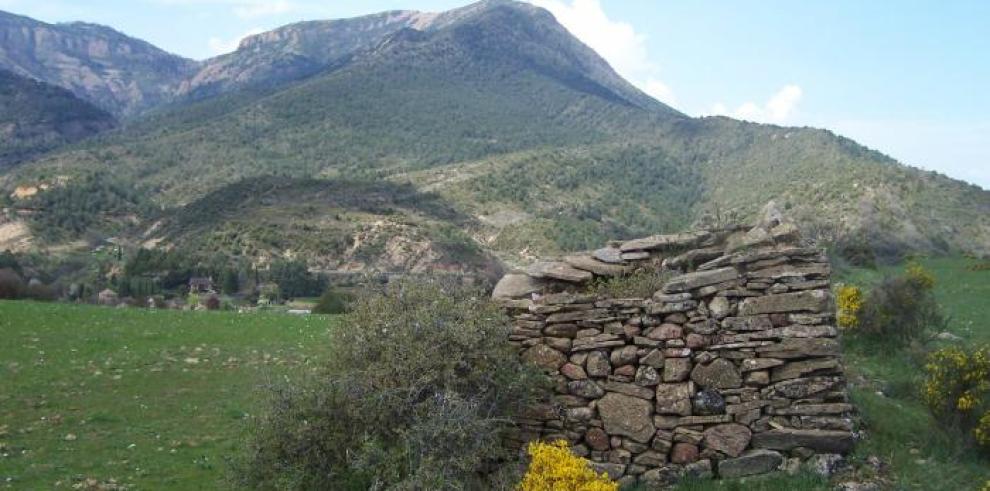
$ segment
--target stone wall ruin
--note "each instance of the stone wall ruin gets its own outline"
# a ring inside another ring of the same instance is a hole
[[[519,348],[520,356],[544,368],[554,380],[552,403],[535,409],[519,422],[515,444],[536,440],[568,440],[576,454],[589,458],[597,469],[624,484],[666,485],[686,474],[728,478],[769,472],[800,459],[831,457],[849,452],[854,444],[853,409],[846,392],[830,286],[830,267],[824,251],[803,244],[796,227],[769,205],[761,222],[752,228],[734,227],[616,242],[593,252],[534,264],[525,271],[507,274],[495,288],[494,297],[504,303],[515,323],[509,341]],[[663,287],[648,298],[611,298],[590,293],[594,281],[639,273],[664,275]]]

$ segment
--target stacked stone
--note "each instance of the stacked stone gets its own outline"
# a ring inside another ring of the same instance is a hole
[[[596,468],[627,484],[664,485],[684,475],[738,477],[772,471],[790,459],[849,452],[853,444],[852,408],[846,394],[829,283],[830,267],[822,250],[802,246],[794,227],[769,210],[763,223],[753,228],[659,236],[613,244],[592,253],[534,265],[524,273],[506,275],[496,288],[495,297],[503,300],[515,319],[510,342],[518,346],[522,357],[548,371],[555,383],[552,404],[535,409],[519,422],[518,442],[566,439],[576,454],[588,457]],[[674,275],[650,298],[602,298],[585,293],[587,284],[596,277],[616,276],[654,267]]]

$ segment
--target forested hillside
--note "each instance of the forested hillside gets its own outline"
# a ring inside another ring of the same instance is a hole
[[[990,191],[910,167],[825,130],[760,125],[723,118],[690,118],[652,99],[622,80],[602,59],[563,29],[546,11],[513,1],[488,1],[437,16],[397,12],[335,24],[305,22],[251,38],[226,58],[226,69],[258,67],[258,84],[207,84],[198,101],[162,107],[113,134],[44,156],[0,178],[0,187],[39,186],[69,190],[94,182],[93,175],[111,176],[114,183],[135,192],[134,198],[100,200],[82,216],[56,191],[12,203],[39,210],[27,218],[38,236],[56,245],[80,234],[49,215],[79,214],[74,221],[148,245],[200,248],[261,261],[277,255],[299,255],[321,269],[347,268],[356,255],[366,268],[445,267],[450,242],[489,250],[513,265],[535,256],[590,247],[606,240],[676,230],[700,220],[749,219],[767,200],[777,200],[823,241],[866,255],[894,256],[909,251],[990,253]],[[382,248],[354,247],[370,229],[422,245],[417,259],[393,261]],[[308,59],[313,71],[277,80],[268,75],[291,52]],[[393,184],[401,190],[395,213],[382,214],[377,201]],[[461,264],[483,265],[482,256],[472,249]],[[333,51],[317,61],[314,49],[323,40]],[[263,201],[248,195],[264,184]],[[424,208],[449,210],[442,215],[425,214]],[[211,216],[206,211],[215,205],[226,211]]]
[[[36,155],[64,144],[74,142],[111,128],[116,124],[111,115],[74,96],[66,90],[16,75],[0,69],[0,170]]]

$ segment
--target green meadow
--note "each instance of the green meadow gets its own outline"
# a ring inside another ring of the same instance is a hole
[[[299,376],[317,367],[335,319],[323,316],[300,317],[275,313],[177,312],[26,302],[0,302],[0,489],[210,489],[224,486],[225,459],[237,451],[246,431],[246,421],[264,405],[264,385],[273,379]],[[937,426],[917,397],[924,347],[892,352],[849,335],[844,337],[851,392],[861,412],[866,438],[850,458],[862,479],[880,475],[892,489],[979,489],[990,477],[986,457],[960,447],[958,436]],[[937,298],[951,317],[948,330],[967,343],[990,343],[990,271],[971,271],[974,260],[959,258],[922,259],[922,263],[937,276]],[[771,476],[732,482],[684,482],[680,489],[830,489],[834,485],[807,474]],[[874,270],[838,270],[835,281],[868,285],[897,267]],[[876,456],[885,464],[877,469],[867,461]],[[933,340],[927,349],[948,341]]]
[[[24,302],[0,302],[0,479],[0,489],[114,489],[114,485],[137,489],[211,489],[222,485],[226,458],[238,448],[248,418],[264,399],[261,388],[275,377],[290,377],[315,366],[332,320],[322,316],[298,317],[284,314],[163,311]]]

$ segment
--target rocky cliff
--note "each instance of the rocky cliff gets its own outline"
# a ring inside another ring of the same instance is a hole
[[[125,35],[108,27],[84,23],[50,24],[0,11],[0,67],[14,73],[68,89],[78,96],[116,115],[132,115],[168,101],[175,85],[193,72],[198,63],[161,50],[148,43]]]

